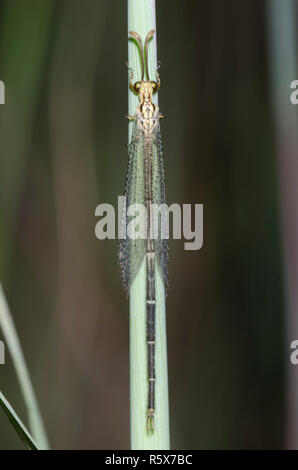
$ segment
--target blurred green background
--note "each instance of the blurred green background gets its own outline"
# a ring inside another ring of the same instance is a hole
[[[124,449],[129,447],[129,360],[128,303],[121,288],[117,267],[116,241],[98,241],[95,236],[95,207],[104,202],[116,205],[118,196],[123,192],[127,161],[127,68],[127,24],[126,1],[117,0],[0,0],[0,78],[6,84],[6,104],[0,108],[0,277],[17,326],[52,447],[59,449]],[[178,449],[221,448],[225,449],[280,448],[286,443],[285,332],[286,318],[281,233],[278,152],[271,91],[270,60],[272,51],[268,26],[271,2],[227,0],[197,1],[157,0],[158,55],[161,62],[160,110],[167,115],[162,124],[168,203],[204,203],[204,248],[197,252],[183,251],[183,240],[171,242],[170,289],[167,300],[168,346],[172,448]],[[0,368],[0,387],[26,423],[26,412],[9,354],[5,365]],[[0,449],[23,448],[4,415],[0,411]]]

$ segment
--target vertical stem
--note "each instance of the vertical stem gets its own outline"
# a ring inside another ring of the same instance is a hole
[[[291,0],[268,0],[269,45],[271,52],[272,93],[274,106],[274,114],[279,168],[281,221],[285,286],[286,314],[286,386],[287,390],[286,401],[286,447],[292,449],[298,449],[298,369],[290,363],[290,347],[291,341],[298,338],[298,292],[297,288],[298,282],[298,247],[297,243],[298,237],[298,187],[297,183],[298,167],[297,151],[298,145],[297,128],[297,110],[290,100],[291,90],[290,85],[293,80],[297,79],[297,54],[296,45],[295,2]]]
[[[49,449],[49,444],[37,401],[30,378],[29,372],[25,361],[21,346],[12,316],[9,309],[1,284],[0,285],[0,328],[2,329],[5,340],[9,349],[16,372],[22,392],[24,400],[26,405],[31,432],[40,449],[45,450]]]
[[[130,398],[131,432],[131,445],[132,449],[156,450],[161,449],[167,450],[170,446],[169,429],[168,373],[167,367],[166,323],[165,294],[163,282],[156,268],[156,279],[156,350],[155,354],[156,372],[155,419],[155,429],[153,433],[148,433],[146,424],[147,414],[147,400],[148,390],[147,367],[146,332],[146,270],[144,262],[130,290]],[[128,31],[136,31],[141,37],[143,41],[150,30],[156,30],[155,0],[128,0]],[[138,49],[133,41],[129,41],[128,53],[129,57],[129,64],[134,70],[136,80],[140,80],[141,67]],[[149,75],[154,78],[157,65],[156,33],[149,45],[148,55]],[[138,98],[129,90],[129,114],[133,115],[138,104]],[[132,124],[129,123],[129,141],[131,140],[132,130]],[[156,95],[154,101],[158,104],[158,99]]]

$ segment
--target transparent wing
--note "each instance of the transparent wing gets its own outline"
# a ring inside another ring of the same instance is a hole
[[[161,207],[166,203],[164,170],[162,145],[159,122],[154,131],[152,140],[149,146],[144,144],[144,136],[142,130],[138,125],[138,119],[136,115],[131,143],[129,146],[129,159],[125,190],[126,202],[126,207],[123,208],[121,219],[121,233],[126,235],[126,239],[120,239],[118,242],[118,258],[122,283],[127,293],[139,270],[146,253],[146,240],[140,238],[133,240],[127,235],[127,229],[132,219],[127,214],[127,208],[134,204],[141,204],[145,206],[145,183],[144,178],[145,170],[144,168],[146,155],[143,152],[149,152],[152,166],[152,203]],[[169,259],[168,240],[164,238],[165,233],[164,229],[168,227],[168,219],[162,221],[163,213],[161,210],[155,229],[156,237],[154,240],[154,245],[157,265],[166,288],[168,287],[168,265]]]
[[[145,204],[144,164],[144,139],[142,129],[139,128],[137,115],[134,124],[134,128],[131,142],[128,148],[129,152],[129,158],[125,189],[126,205],[123,209],[121,219],[121,231],[122,235],[126,234],[126,239],[119,239],[118,244],[118,259],[120,270],[120,275],[124,289],[129,295],[129,289],[139,270],[146,252],[146,240],[140,238],[132,240],[127,235],[127,230],[133,218],[127,215],[127,208],[134,204]]]
[[[163,150],[159,122],[154,131],[154,139],[152,143],[152,182],[153,204],[157,204],[160,207],[166,203],[165,182],[163,156]],[[166,214],[161,211],[158,222],[157,233],[157,237],[154,241],[157,265],[166,288],[168,288],[168,275],[169,253],[168,239],[164,238],[168,229],[168,219]]]

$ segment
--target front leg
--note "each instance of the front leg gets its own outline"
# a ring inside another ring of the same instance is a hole
[[[159,112],[159,107],[157,106],[155,106],[155,110],[154,117],[156,119],[161,119],[165,117],[165,115],[164,114]]]
[[[129,77],[130,81],[129,86],[131,90],[135,95],[136,93],[136,91],[134,87],[133,80],[134,74],[133,70],[128,64],[128,62],[126,62],[126,65],[128,69],[129,73]]]
[[[135,120],[135,116],[133,115],[127,115],[126,118],[130,121],[134,121]]]

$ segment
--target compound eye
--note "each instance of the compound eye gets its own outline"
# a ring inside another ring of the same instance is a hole
[[[134,84],[134,88],[136,92],[140,92],[139,91],[141,87],[141,83],[140,82],[137,82]]]
[[[158,86],[156,82],[155,81],[151,81],[153,92],[156,92],[158,88]]]

